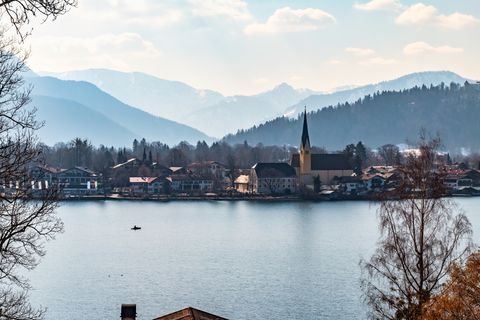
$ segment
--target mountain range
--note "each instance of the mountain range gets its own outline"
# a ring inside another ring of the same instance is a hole
[[[47,122],[40,132],[41,141],[51,145],[57,142],[70,140],[76,137],[87,138],[94,144],[121,146],[129,145],[133,139],[145,138],[151,141],[159,141],[172,145],[185,141],[194,144],[198,141],[204,140],[210,142],[215,141],[211,136],[221,137],[230,132],[240,131],[238,135],[229,135],[225,141],[236,142],[248,138],[249,143],[282,144],[289,144],[295,141],[283,140],[285,134],[273,128],[278,121],[292,121],[288,117],[295,119],[306,105],[308,110],[317,110],[347,102],[352,103],[366,96],[381,91],[400,91],[415,87],[438,85],[442,83],[464,83],[467,79],[448,71],[414,73],[392,80],[370,85],[345,89],[329,93],[321,93],[306,89],[296,89],[285,83],[279,85],[269,91],[250,96],[240,96],[225,97],[220,93],[210,90],[199,90],[181,82],[165,80],[141,73],[126,73],[103,69],[93,69],[59,74],[62,79],[49,76],[38,76],[32,72],[27,73],[28,82],[33,85],[33,105],[38,108],[38,119]],[[158,115],[164,112],[171,115],[179,121],[173,121]],[[265,132],[266,128],[271,128],[273,136]],[[280,116],[287,116],[281,120],[270,121]],[[93,83],[78,79],[90,79]],[[64,80],[68,78],[74,78],[77,80]],[[280,126],[287,131],[287,126]]]
[[[480,149],[480,127],[477,122],[480,117],[480,84],[474,82],[462,85],[456,84],[429,87],[425,86],[399,91],[386,91],[369,95],[353,103],[346,102],[335,106],[331,106],[309,113],[308,117],[309,121],[310,137],[312,144],[331,150],[342,150],[346,145],[360,141],[372,148],[376,148],[385,144],[401,144],[418,140],[419,132],[423,130],[432,135],[439,135],[446,149],[455,152],[461,152],[463,148],[475,151]],[[292,118],[283,116],[246,130],[242,130],[234,135],[228,135],[224,139],[227,143],[236,144],[246,141],[252,145],[259,143],[267,145],[290,145],[295,146],[299,144],[302,127],[302,117]]]
[[[127,104],[132,105],[152,114],[183,123],[186,116],[200,109],[217,103],[225,98],[221,93],[210,90],[206,90],[196,89],[182,82],[166,80],[147,74],[138,72],[127,73],[106,69],[88,69],[61,73],[47,73],[47,74],[63,80],[69,80],[86,81],[95,85],[100,89],[106,92]]]
[[[439,85],[443,82],[444,84],[457,83],[462,84],[466,81],[474,82],[449,71],[431,71],[429,72],[422,72],[409,74],[395,79],[374,84],[367,85],[345,90],[338,90],[331,93],[311,95],[283,111],[283,115],[294,117],[303,112],[305,107],[309,111],[314,111],[328,106],[346,102],[351,103],[368,95],[372,95],[377,92],[388,91],[399,91],[425,85],[428,86],[432,85],[435,86]]]
[[[53,75],[62,79],[88,81],[118,99],[152,114],[182,123],[204,132],[208,135],[219,138],[229,133],[254,126],[283,115],[295,117],[306,107],[310,111],[345,102],[353,102],[369,94],[385,90],[402,90],[424,85],[437,85],[441,83],[464,83],[467,79],[448,71],[423,72],[411,74],[395,79],[365,86],[339,88],[336,92],[324,93],[308,89],[296,89],[286,83],[282,83],[269,91],[249,96],[241,95],[226,97],[220,93],[210,90],[199,90],[181,82],[166,80],[142,73],[127,73],[103,69],[90,69],[63,73]]]
[[[317,92],[306,89],[295,89],[284,82],[269,91],[251,96],[240,95],[225,97],[221,93],[210,90],[196,89],[182,82],[165,80],[147,74],[135,72],[131,73],[120,72],[106,69],[89,69],[59,73],[48,73],[60,79],[87,81],[91,83],[120,100],[143,109],[147,112],[192,126],[211,136],[221,137],[228,133],[237,131],[271,119],[283,111],[287,107]],[[211,119],[222,119],[213,123]]]
[[[150,141],[159,141],[172,145],[184,141],[195,143],[199,140],[213,141],[212,139],[200,131],[179,123],[156,116],[124,103],[101,90],[91,83],[80,81],[68,81],[50,77],[29,77],[26,81],[33,86],[32,99],[32,106],[37,108],[37,120],[46,122],[39,134],[41,141],[52,146],[55,142],[67,142],[77,137],[89,139],[93,144],[98,145],[129,146],[135,138],[139,139],[144,138]]]

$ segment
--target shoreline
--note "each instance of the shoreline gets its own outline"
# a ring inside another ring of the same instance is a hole
[[[115,196],[111,195],[107,196],[99,195],[93,196],[72,196],[60,199],[61,202],[80,201],[128,201],[151,202],[178,202],[182,201],[186,202],[193,201],[224,201],[235,202],[240,201],[263,202],[330,202],[353,201],[366,201],[373,202],[378,201],[372,197],[362,196],[349,196],[330,198],[323,196],[314,196],[302,197],[297,195],[295,196],[250,196],[246,197],[224,196],[215,195],[209,196],[170,196],[148,197],[120,196]],[[453,194],[445,197],[450,198],[470,198],[479,197],[480,195],[457,195]]]

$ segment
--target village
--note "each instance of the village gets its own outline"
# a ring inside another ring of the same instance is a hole
[[[63,199],[107,198],[118,199],[260,199],[316,199],[331,200],[372,199],[377,195],[393,190],[401,178],[402,172],[401,165],[383,165],[369,166],[357,171],[344,153],[313,153],[308,130],[307,114],[304,115],[299,153],[293,154],[289,162],[259,162],[248,168],[229,169],[228,166],[217,161],[204,161],[194,162],[182,167],[167,167],[160,164],[139,159],[135,157],[112,167],[108,176],[83,167],[75,167],[67,169],[56,168],[45,164],[36,164],[31,170],[33,192],[39,193],[54,186],[60,189]],[[480,196],[480,170],[470,168],[463,164],[442,164],[446,196]]]

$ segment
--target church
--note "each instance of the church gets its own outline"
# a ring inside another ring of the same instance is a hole
[[[310,186],[314,184],[314,178],[319,176],[321,184],[326,185],[332,184],[332,180],[336,177],[349,176],[353,175],[353,169],[347,158],[344,154],[326,154],[312,153],[308,129],[307,114],[305,110],[303,122],[303,128],[301,137],[300,152],[301,153],[292,155],[291,163],[289,164],[296,170],[298,181],[301,185]]]

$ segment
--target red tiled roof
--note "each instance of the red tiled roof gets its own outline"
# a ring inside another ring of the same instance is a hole
[[[156,320],[228,320],[228,319],[193,308],[189,307],[179,311],[163,316],[153,319]]]

